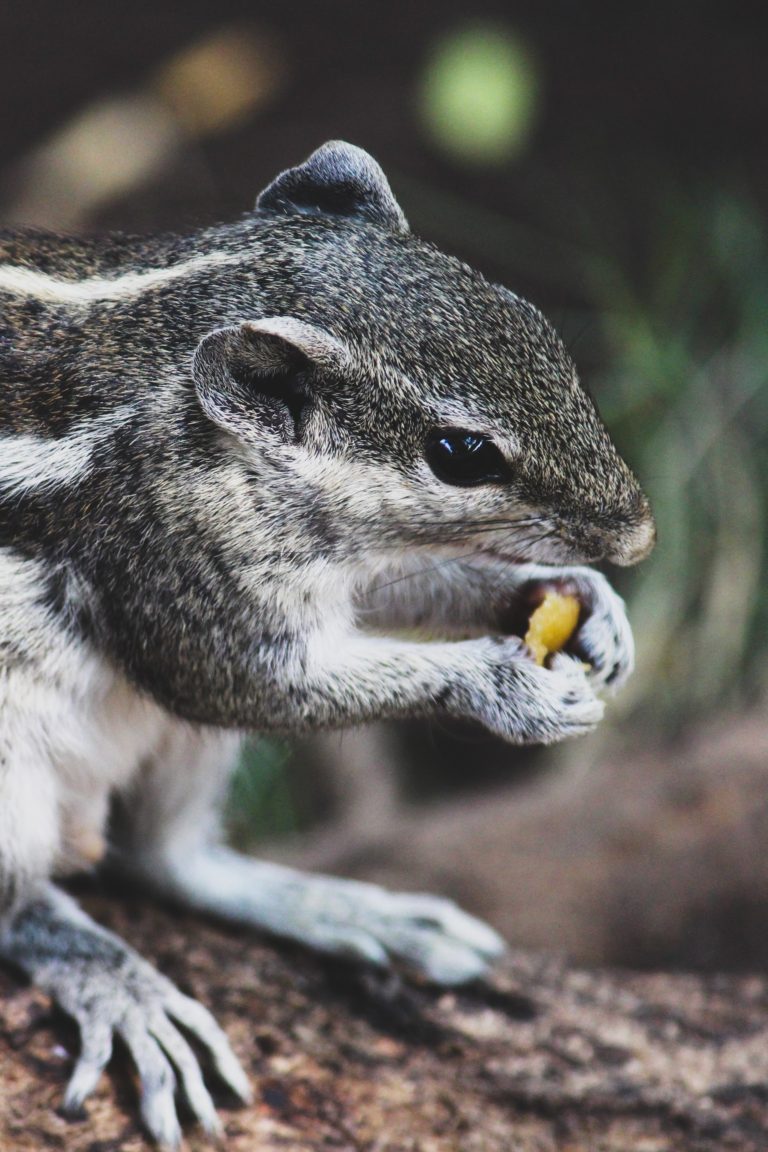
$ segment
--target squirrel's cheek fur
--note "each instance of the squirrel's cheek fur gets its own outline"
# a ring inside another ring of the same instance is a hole
[[[169,1058],[188,1050],[177,1024],[194,1035],[238,1097],[248,1099],[249,1085],[216,1022],[116,937],[95,924],[50,882],[54,875],[93,865],[109,847],[123,867],[179,900],[333,954],[414,968],[447,985],[475,978],[504,947],[494,932],[446,901],[294,872],[240,857],[221,845],[218,813],[243,731],[351,726],[386,717],[451,716],[474,720],[509,741],[547,743],[591,730],[603,712],[595,689],[620,685],[633,667],[633,642],[623,605],[602,576],[578,564],[601,557],[632,563],[652,546],[654,521],[636,481],[617,453],[553,328],[534,307],[413,235],[381,169],[363,150],[335,141],[275,179],[242,221],[186,236],[74,238],[24,231],[0,232],[0,953],[44,986],[78,1022],[83,1040],[64,1105],[77,1110],[95,1086],[118,1034],[139,1068],[144,1121],[154,1138],[174,1146],[180,1138]],[[507,625],[534,588],[565,579],[582,605],[574,658],[559,654],[541,668]],[[179,1070],[191,1112],[211,1134],[220,1126],[192,1050]]]

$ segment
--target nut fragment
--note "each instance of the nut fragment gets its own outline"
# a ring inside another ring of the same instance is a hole
[[[573,595],[564,594],[554,590],[548,590],[542,601],[530,617],[528,629],[524,637],[525,642],[531,650],[538,665],[542,666],[548,654],[561,650],[573,635],[578,623],[581,606],[578,598]]]

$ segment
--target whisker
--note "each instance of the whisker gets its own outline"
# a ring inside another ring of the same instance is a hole
[[[475,557],[483,554],[483,549],[476,548],[471,551],[453,557],[422,569],[417,569],[382,584],[375,585],[367,589],[367,594],[372,595],[407,580],[434,572],[463,560]]]
[[[418,523],[418,527],[431,528],[461,528],[472,529],[476,527],[484,527],[504,529],[508,527],[529,526],[541,523],[546,519],[542,515],[523,517],[513,519],[504,519],[490,518],[474,520],[447,520],[433,521],[423,520]]]
[[[375,585],[367,590],[368,595],[373,595],[395,585],[416,577],[425,576],[461,561],[477,557],[486,554],[484,548],[473,548],[472,550],[458,555],[421,569],[416,569],[384,583]],[[558,535],[556,528],[552,528],[536,533],[528,533],[514,541],[524,547],[530,544],[540,542]],[[512,535],[514,528],[509,528],[505,535],[505,539]],[[541,523],[544,518],[539,516],[536,522]]]
[[[482,526],[468,528],[467,531],[473,534],[487,534],[496,531],[500,532],[505,531],[510,532],[522,527],[537,527],[537,523],[533,522],[529,524],[513,525],[499,524],[499,523]]]

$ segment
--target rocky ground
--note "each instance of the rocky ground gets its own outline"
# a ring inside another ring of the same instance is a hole
[[[256,1103],[243,1109],[219,1095],[230,1152],[335,1149],[359,1152],[751,1152],[768,1149],[768,981],[758,977],[697,976],[580,970],[538,953],[512,952],[489,983],[456,993],[383,978],[230,930],[123,893],[114,899],[97,890],[83,897],[97,919],[124,935],[182,987],[212,1007],[253,1079]],[[135,1090],[128,1061],[119,1053],[82,1120],[65,1120],[57,1111],[78,1038],[69,1021],[52,1011],[46,998],[7,972],[0,973],[0,1147],[1,1151],[138,1152],[148,1147],[136,1119]],[[208,1147],[204,1137],[188,1128],[189,1149]]]

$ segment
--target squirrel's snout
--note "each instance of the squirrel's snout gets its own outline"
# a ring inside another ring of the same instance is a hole
[[[656,525],[649,508],[645,505],[643,517],[636,523],[622,531],[615,543],[613,543],[606,555],[606,559],[619,566],[630,566],[645,558],[651,552],[656,540]]]

